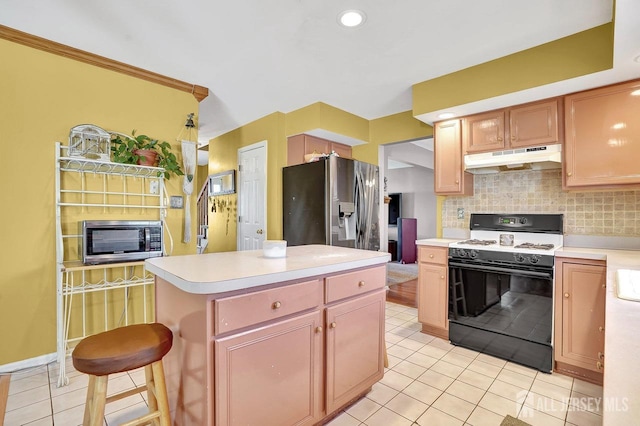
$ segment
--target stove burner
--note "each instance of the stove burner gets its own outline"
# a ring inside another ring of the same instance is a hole
[[[529,243],[525,242],[514,247],[515,248],[529,249],[550,250],[554,248],[554,244],[539,244]]]
[[[469,239],[471,240],[467,240],[463,241],[457,243],[459,244],[476,245],[485,245],[483,246],[495,244],[498,242],[495,240],[489,240]]]

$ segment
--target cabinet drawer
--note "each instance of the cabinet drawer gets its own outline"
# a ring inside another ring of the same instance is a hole
[[[448,247],[419,246],[419,262],[426,263],[431,263],[443,265],[446,265],[448,260]]]
[[[214,301],[214,335],[228,332],[252,325],[286,316],[292,314],[317,307],[322,304],[322,284],[320,279],[271,289],[220,299]]]
[[[375,289],[383,288],[386,283],[386,266],[377,267],[351,272],[326,278],[326,303],[328,303],[356,295],[366,293]]]

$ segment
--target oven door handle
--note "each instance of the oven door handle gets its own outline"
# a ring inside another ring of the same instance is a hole
[[[496,272],[508,274],[516,274],[524,276],[543,278],[548,279],[552,279],[552,273],[524,270],[513,268],[505,268],[493,266],[477,265],[455,262],[450,261],[448,265],[452,267],[470,269],[481,271]]]

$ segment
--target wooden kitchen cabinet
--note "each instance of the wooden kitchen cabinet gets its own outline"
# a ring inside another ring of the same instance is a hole
[[[280,426],[318,424],[368,391],[384,374],[384,338],[386,265],[378,265],[295,281],[276,283],[263,290],[237,291],[214,298],[210,295],[186,293],[156,276],[158,306],[157,319],[174,330],[174,345],[164,361],[170,406],[175,425],[197,424],[223,426],[245,424],[274,425]]]
[[[632,187],[638,187],[640,183],[640,122],[640,80],[623,83],[573,94],[565,97],[566,134],[563,167],[563,189],[598,189]]]
[[[449,331],[448,316],[448,247],[419,246],[418,253],[419,266],[418,275],[418,319],[422,324],[422,331],[448,340]]]
[[[327,412],[332,412],[343,406],[367,389],[384,376],[384,359],[383,355],[384,343],[385,291],[380,290],[373,294],[341,303],[326,309],[326,406]]]
[[[473,175],[464,172],[462,151],[461,124],[460,120],[451,120],[449,121],[434,123],[434,193],[441,195],[473,195]]]
[[[288,137],[287,154],[287,165],[293,165],[302,164],[306,162],[304,158],[305,155],[314,153],[323,154],[321,153],[329,154],[334,150],[340,157],[347,158],[352,158],[352,146],[342,144],[313,136],[305,134]]]
[[[556,258],[555,289],[555,320],[554,355],[557,371],[573,376],[601,384],[604,366],[605,301],[606,291],[606,262],[571,258]]]
[[[555,98],[524,104],[504,109],[469,116],[462,119],[463,127],[462,135],[464,151],[465,154],[485,152],[561,143],[563,123],[562,117],[561,98]]]
[[[319,421],[321,416],[323,356],[322,312],[320,310],[268,326],[215,341],[215,365],[216,425],[310,425]],[[287,401],[286,406],[282,406],[282,401]]]

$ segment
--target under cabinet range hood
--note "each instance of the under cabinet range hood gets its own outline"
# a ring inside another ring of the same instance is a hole
[[[469,154],[464,156],[464,160],[465,170],[470,173],[477,174],[497,173],[503,171],[530,170],[555,169],[561,168],[562,147],[560,143],[552,145],[531,147],[475,154]]]

